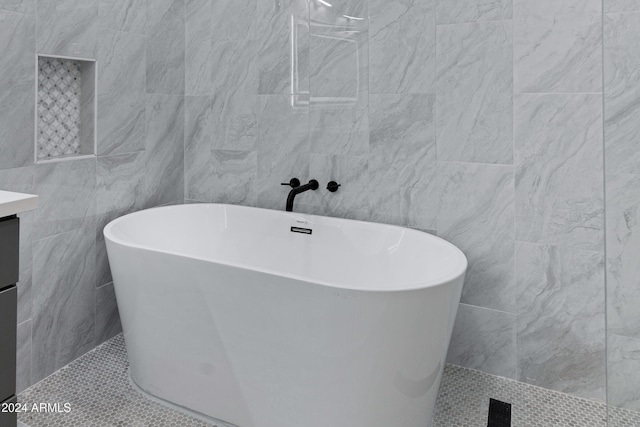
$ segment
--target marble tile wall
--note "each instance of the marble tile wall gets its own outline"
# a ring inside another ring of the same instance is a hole
[[[114,218],[143,208],[184,201],[185,55],[186,0],[0,0],[0,110],[0,188],[38,194],[41,202],[39,210],[22,215],[18,329],[18,391],[23,390],[119,332],[121,329],[102,231],[103,227]],[[95,158],[34,165],[35,53],[97,59],[99,75],[97,153]]]
[[[640,19],[640,1],[629,0],[593,0],[421,0],[333,0],[331,8],[316,0],[0,0],[0,51],[13,60],[0,63],[0,186],[42,193],[42,209],[24,217],[20,296],[19,352],[31,361],[20,365],[19,387],[34,383],[120,329],[101,228],[114,217],[142,208],[184,201],[219,202],[282,209],[288,189],[279,185],[293,176],[321,181],[321,189],[296,199],[299,211],[410,226],[437,234],[457,244],[469,257],[470,267],[448,360],[453,363],[587,398],[611,403],[629,409],[640,409],[639,361],[640,319],[633,310],[640,298],[637,229],[640,177],[637,137],[640,51],[636,42]],[[35,53],[96,57],[99,65],[98,158],[50,165],[33,165],[33,72]],[[95,262],[67,263],[64,254],[95,257]],[[343,184],[338,193],[330,194],[323,187],[332,178]],[[60,298],[73,289],[76,300],[68,311]],[[43,352],[56,356],[44,361]]]
[[[606,222],[607,332],[608,372],[608,397],[610,405],[640,412],[640,312],[635,302],[640,301],[640,232],[638,220],[640,216],[640,146],[638,137],[640,130],[640,76],[638,72],[640,65],[640,45],[637,40],[640,33],[640,2],[631,0],[604,0],[604,102]]]
[[[186,0],[185,200],[219,202],[282,209],[289,189],[278,185],[292,177],[320,180],[322,189],[296,198],[298,211],[410,226],[437,234],[457,244],[468,255],[470,266],[449,356],[449,362],[598,401],[606,400],[605,377],[609,370],[611,402],[640,410],[640,395],[628,396],[639,378],[623,373],[639,363],[640,317],[637,311],[640,265],[636,218],[640,208],[639,83],[640,49],[637,42],[640,25],[640,2],[633,0],[605,0],[603,9],[601,0],[421,0],[333,0],[331,8],[316,0]],[[338,193],[330,194],[322,188],[331,178],[343,183]],[[606,367],[607,331],[611,364]],[[605,275],[610,284],[605,307]],[[611,330],[604,329],[607,314]],[[611,388],[622,382],[617,394]]]

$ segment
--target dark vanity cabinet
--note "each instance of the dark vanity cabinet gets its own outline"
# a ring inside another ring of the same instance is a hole
[[[17,299],[17,288],[19,265],[19,219],[15,215],[10,217],[0,218],[0,402],[4,403],[15,402],[16,386],[16,345]],[[1,411],[6,408],[4,404],[0,409],[0,427],[16,426],[17,422],[15,412]]]

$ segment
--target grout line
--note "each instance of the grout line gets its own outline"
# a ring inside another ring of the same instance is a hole
[[[438,23],[436,19],[436,26],[442,27],[449,26],[461,25],[484,24],[499,23],[507,21],[513,21],[513,16],[507,17],[501,19],[487,20],[481,20],[467,21],[447,23]]]
[[[187,127],[187,117],[188,113],[187,109],[187,66],[186,62],[189,34],[189,30],[187,8],[187,3],[185,0],[184,5],[184,66],[183,70],[184,74],[183,109],[183,133],[182,137],[183,159],[183,171],[182,169],[183,186],[182,203],[186,200],[188,187],[187,178],[187,167],[186,163],[187,145],[187,134],[190,133]],[[211,61],[210,54],[206,61]],[[209,80],[213,77],[208,76]],[[210,31],[210,26],[208,28]]]
[[[516,166],[513,164],[494,163],[478,162],[465,161],[445,160],[439,160],[439,163],[463,164],[478,165],[492,166],[499,167],[506,167],[513,168]]]
[[[640,173],[636,173],[620,172],[606,172],[607,175],[623,176],[632,177],[640,177]]]
[[[435,235],[438,237],[439,233],[440,201],[441,201],[440,186],[441,183],[439,169],[438,146],[438,120],[439,116],[438,105],[438,84],[439,80],[438,65],[438,35],[437,12],[437,5],[433,10],[434,30],[434,61],[433,104],[434,104],[433,127],[435,154],[435,161],[434,165],[435,171],[435,204],[434,221]]]
[[[35,85],[33,118],[34,134],[33,151],[33,165],[29,165],[33,167],[33,189],[35,193],[37,183],[36,176],[36,168],[38,157],[38,143],[37,139],[38,135],[38,88],[39,84],[38,43],[38,1],[34,0],[34,29],[35,29],[33,49],[35,65],[34,69],[35,73]],[[34,328],[32,323],[30,329],[30,333],[29,376],[26,390],[34,384],[33,339]],[[31,258],[32,270],[34,266],[34,249],[36,240],[33,237],[37,215],[34,215],[33,222],[33,227],[30,238],[31,240]],[[34,311],[35,299],[32,292],[32,297],[30,302],[30,306],[31,319],[34,320]],[[32,273],[32,291],[34,287],[33,278],[33,270]]]
[[[605,98],[605,52],[605,4],[605,0],[601,0],[601,83],[602,95],[601,99],[602,103],[602,178],[603,202],[603,243],[604,269],[603,273],[604,295],[604,366],[605,388],[604,393],[605,399],[607,423],[609,416],[609,362],[608,358],[609,350],[608,311],[608,292],[607,271],[608,267],[607,262],[607,203],[606,180],[606,147],[605,114],[606,107]]]
[[[131,151],[119,153],[110,153],[101,155],[97,155],[95,156],[98,160],[107,158],[120,157],[121,157],[134,155],[146,153],[144,147],[143,149],[136,151]]]
[[[603,92],[514,92],[514,96],[521,95],[554,95],[561,96],[582,95],[603,95]]]
[[[515,352],[514,356],[515,362],[515,375],[516,381],[519,377],[520,365],[518,347],[518,324],[519,312],[518,308],[519,294],[517,260],[518,250],[517,232],[518,228],[517,219],[517,202],[516,172],[517,168],[516,155],[516,130],[515,113],[516,83],[515,79],[516,69],[515,59],[516,55],[515,49],[514,36],[515,31],[514,18],[511,21],[511,39],[512,69],[512,89],[511,108],[512,130],[512,144],[513,182],[513,245],[513,277],[514,305],[513,309],[515,313],[514,332],[514,346]],[[513,9],[512,11],[512,19],[513,17]]]
[[[599,254],[603,254],[604,251],[602,250],[587,249],[574,246],[565,245],[554,243],[535,242],[524,240],[516,239],[515,242],[518,243],[522,243],[539,246],[546,246],[565,249],[569,249],[577,251],[595,253]]]
[[[603,15],[606,16],[614,15],[631,14],[640,14],[640,10],[631,10],[629,11],[611,12],[603,12]]]

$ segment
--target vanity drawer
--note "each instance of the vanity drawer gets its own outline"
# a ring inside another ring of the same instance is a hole
[[[17,289],[15,285],[1,292],[0,293],[0,401],[7,399],[14,395],[16,390],[16,333],[17,311]],[[1,427],[5,424],[0,424]]]
[[[19,279],[19,231],[20,221],[18,217],[11,217],[0,219],[0,289],[17,283]]]

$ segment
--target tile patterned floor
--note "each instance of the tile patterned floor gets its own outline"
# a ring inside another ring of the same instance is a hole
[[[455,366],[447,365],[441,387],[437,407],[434,427],[486,426],[489,401],[489,397],[512,403],[512,427],[557,427],[561,426],[582,427],[607,427],[605,405],[536,387],[510,380]]]
[[[617,408],[609,408],[609,423],[608,427],[636,427],[640,426],[640,413],[623,409]]]
[[[164,406],[143,396],[130,384],[127,373],[128,363],[122,335],[119,335],[41,382],[28,389],[19,396],[19,401],[28,405],[41,402],[72,402],[71,413],[19,413],[19,421],[26,427],[209,427],[230,427],[222,423],[214,423],[201,420]],[[488,402],[490,397],[512,403],[512,427],[607,427],[607,410],[605,405],[459,367],[447,365],[441,386],[434,423],[434,427],[484,427],[487,423]],[[617,409],[609,411],[609,427],[640,427],[640,414]]]
[[[72,403],[72,411],[68,413],[43,413],[31,412],[18,414],[19,421],[30,427],[208,427],[217,425],[197,419],[148,399],[137,391],[131,384],[127,375],[128,363],[122,334],[120,334],[17,396],[19,401],[30,407],[35,403],[45,402]],[[221,423],[217,427],[226,427]]]

